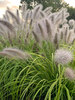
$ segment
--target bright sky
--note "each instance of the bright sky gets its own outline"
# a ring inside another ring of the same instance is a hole
[[[21,0],[0,0],[0,16],[1,18],[4,13],[7,6],[11,8],[11,9],[14,8],[18,8],[19,5]],[[75,0],[63,0],[66,2],[71,6],[75,7]]]
[[[18,8],[19,5],[21,0],[0,0],[0,17],[2,17],[2,16],[5,12],[5,10],[7,6],[11,8],[11,9]]]
[[[66,2],[71,6],[75,7],[75,0],[63,0]]]

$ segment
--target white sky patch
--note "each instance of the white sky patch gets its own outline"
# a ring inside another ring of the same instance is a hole
[[[10,5],[14,6],[18,6],[19,5],[21,0],[8,0],[9,3],[10,1],[9,7]]]
[[[12,9],[18,8],[20,4],[20,1],[22,0],[0,0],[0,17],[2,17],[2,16],[5,12],[6,8],[8,7]]]
[[[7,0],[0,0],[0,9],[4,8],[2,9],[6,8],[7,5],[11,3]]]
[[[63,0],[71,6],[75,7],[75,0]]]
[[[0,0],[0,17],[2,17],[2,15],[3,15],[5,11],[7,6],[11,8],[18,8],[19,5],[21,0]],[[63,0],[66,2],[71,6],[75,7],[75,0]]]
[[[2,17],[5,12],[5,9],[0,9],[0,19]]]

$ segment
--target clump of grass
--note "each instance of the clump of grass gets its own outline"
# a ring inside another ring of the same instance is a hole
[[[72,67],[74,70],[75,62],[75,61],[73,57],[75,55],[74,49],[75,49],[74,43],[75,37],[75,30],[74,32],[75,27],[73,23],[75,21],[70,21],[68,25],[67,21],[68,13],[66,9],[64,9],[64,8],[57,12],[53,13],[51,11],[52,8],[49,7],[44,10],[43,11],[43,7],[41,4],[37,6],[32,10],[27,9],[23,3],[21,14],[21,18],[18,10],[16,11],[16,15],[9,10],[11,9],[7,9],[6,13],[3,19],[1,20],[0,21],[0,99],[3,100],[53,100],[66,100],[66,99],[70,100],[75,98],[75,86],[74,73],[72,73],[73,71],[69,68],[65,68],[68,66],[67,65]],[[71,50],[69,51],[61,49],[60,48],[60,44],[62,44],[61,47],[64,48],[68,48]],[[73,52],[73,56],[72,56],[71,52]],[[18,59],[13,59],[15,58],[20,58]],[[64,43],[65,44],[67,45],[65,47]],[[71,46],[68,44],[72,44]],[[4,57],[1,56],[2,55],[4,55]],[[10,59],[7,58],[10,57]]]
[[[0,91],[1,89],[0,95],[1,95],[0,97],[4,99],[15,99],[24,100],[24,99],[28,100],[29,99],[34,100],[43,99],[41,100],[56,99],[64,99],[62,100],[74,97],[75,88],[74,87],[74,81],[71,81],[64,77],[65,68],[60,66],[63,66],[61,65],[56,65],[54,61],[53,54],[54,56],[55,49],[53,45],[49,43],[45,42],[43,42],[42,48],[39,48],[39,52],[38,54],[34,53],[31,53],[33,59],[26,60],[17,60],[11,59],[8,61],[9,60],[5,57],[6,58],[1,58],[0,63],[1,68],[0,71],[1,71],[0,76],[1,76],[0,83]]]

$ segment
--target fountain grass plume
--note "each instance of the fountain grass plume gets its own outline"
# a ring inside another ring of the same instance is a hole
[[[40,13],[39,10],[40,12],[43,8],[44,7],[40,4],[36,6],[33,10],[32,19],[35,20],[39,14]]]
[[[33,30],[33,34],[36,41],[38,44],[40,41],[40,39],[39,38]]]
[[[44,12],[49,16],[52,12],[52,7],[48,7],[44,9]]]
[[[59,49],[55,51],[54,59],[57,64],[67,64],[73,60],[73,57],[71,51],[70,51],[63,49]]]
[[[23,19],[26,12],[27,8],[27,3],[23,3],[21,7],[21,11],[22,17]]]
[[[50,39],[52,38],[52,33],[53,35],[52,31],[52,27],[51,20],[50,22],[47,18],[46,21],[47,32]]]
[[[24,59],[27,60],[27,59],[32,57],[31,56],[29,53],[21,51],[21,50],[14,48],[5,48],[5,50],[4,48],[2,52],[0,52],[1,57],[2,56],[5,56],[9,58]]]
[[[2,24],[9,29],[14,33],[15,31],[14,30],[14,26],[10,23],[6,21],[0,19],[0,23]]]
[[[46,14],[42,11],[40,11],[40,14],[42,18],[45,18],[46,16]]]
[[[43,31],[43,27],[40,22],[39,24],[38,22],[38,26],[40,30],[41,34],[41,35],[44,39],[45,35],[44,30]]]
[[[75,80],[75,74],[74,70],[68,67],[65,69],[65,71],[64,76],[70,80]]]
[[[46,40],[52,42],[53,42],[54,36],[53,26],[52,28],[53,24],[52,23],[49,19],[45,18],[41,20],[41,21],[34,24],[34,28],[33,29],[34,33],[36,33],[36,35],[39,39],[40,40],[39,43],[41,41],[42,43],[42,40]]]
[[[16,17],[15,14],[12,13],[12,11],[8,10],[7,11],[11,16],[14,20],[15,18],[16,23],[19,24],[20,24],[18,17],[20,16]]]
[[[6,10],[5,15],[3,15],[3,19],[9,22],[10,20],[9,14],[8,14]]]
[[[75,21],[72,19],[70,20],[69,21],[70,28],[74,28],[73,27],[75,23]]]

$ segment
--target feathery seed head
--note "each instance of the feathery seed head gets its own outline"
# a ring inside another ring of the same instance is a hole
[[[66,64],[72,61],[73,59],[72,53],[70,51],[63,49],[59,49],[57,50],[56,50],[54,58],[55,62],[59,64]]]
[[[75,79],[75,75],[74,71],[70,68],[66,68],[65,73],[64,72],[65,77],[69,79],[70,80],[74,80]]]
[[[1,53],[0,51],[0,55],[5,56],[9,58],[24,59],[25,59],[25,60],[29,58],[31,58],[31,54],[30,56],[27,52],[24,52],[18,49],[12,48],[5,48]]]
[[[72,26],[75,24],[75,21],[71,19],[70,21],[69,19],[69,25]]]

